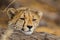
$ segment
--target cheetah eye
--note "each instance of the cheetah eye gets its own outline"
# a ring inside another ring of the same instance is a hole
[[[24,18],[20,18],[22,20],[26,20]]]
[[[36,19],[33,19],[33,21],[36,21]]]

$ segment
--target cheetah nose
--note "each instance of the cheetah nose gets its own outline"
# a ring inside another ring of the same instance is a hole
[[[33,27],[29,25],[27,27],[30,29]]]

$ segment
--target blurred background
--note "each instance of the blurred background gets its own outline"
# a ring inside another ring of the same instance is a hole
[[[59,28],[60,29],[60,0],[4,0],[0,0],[0,26],[5,27],[7,26],[9,18],[8,20],[8,18],[6,14],[7,13],[2,13],[2,12],[6,7],[10,8],[13,7],[14,8],[25,7],[29,7],[37,9],[42,11],[43,12],[43,16],[41,20],[40,25],[41,26],[52,28],[54,29],[55,28]],[[8,5],[12,2],[13,2],[10,6],[8,7]],[[16,1],[14,2],[12,1]],[[59,30],[59,31],[60,31],[60,30]]]

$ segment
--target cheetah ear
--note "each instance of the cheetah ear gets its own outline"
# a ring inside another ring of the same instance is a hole
[[[37,13],[40,17],[40,20],[42,18],[43,14],[43,12],[41,11],[36,11],[36,15]]]
[[[40,20],[42,18],[43,14],[43,12],[39,11],[38,12],[39,17],[40,15]]]
[[[12,8],[9,8],[7,11],[8,18],[11,19],[15,16],[16,12],[16,9]]]

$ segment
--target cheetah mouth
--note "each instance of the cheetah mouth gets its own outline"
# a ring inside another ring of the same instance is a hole
[[[30,32],[24,32],[25,35],[31,35],[32,34],[31,30]]]
[[[22,31],[22,33],[24,33],[26,35],[30,35],[34,32],[32,31]]]

